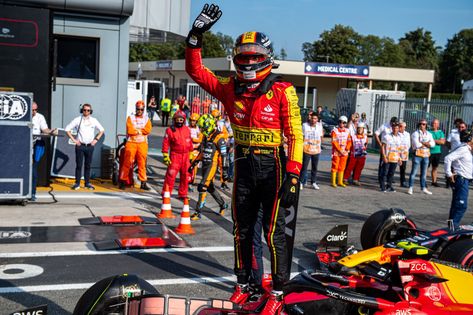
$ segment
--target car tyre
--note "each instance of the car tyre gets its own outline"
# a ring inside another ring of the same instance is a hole
[[[440,254],[439,259],[442,260],[459,264],[467,268],[473,268],[473,239],[467,238],[469,239],[462,239],[455,241],[447,246]]]
[[[415,223],[407,217],[402,209],[390,208],[392,209],[386,209],[380,210],[370,215],[363,225],[360,235],[361,244],[363,249],[367,249],[381,245],[387,242],[398,240],[408,237],[408,233],[399,233],[400,228],[406,228],[415,229],[416,227]]]

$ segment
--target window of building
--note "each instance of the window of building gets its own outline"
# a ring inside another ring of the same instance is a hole
[[[84,80],[86,82],[95,83],[99,83],[99,54],[100,40],[97,38],[57,35],[55,36],[56,54],[56,74],[57,78],[80,80]]]

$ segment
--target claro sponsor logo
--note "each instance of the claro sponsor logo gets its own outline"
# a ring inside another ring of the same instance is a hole
[[[343,231],[342,230],[341,234],[337,235],[328,235],[326,239],[328,240],[326,241],[333,242],[342,241],[346,239],[347,237],[347,232]]]
[[[274,138],[273,134],[263,133],[251,132],[247,132],[239,130],[234,130],[234,135],[235,139],[244,142],[253,142],[270,143],[274,142]]]

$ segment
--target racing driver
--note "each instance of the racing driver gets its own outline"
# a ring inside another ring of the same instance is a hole
[[[233,53],[233,60],[236,70],[236,76],[223,78],[216,76],[202,64],[201,51],[203,36],[220,17],[222,13],[218,6],[206,4],[200,14],[196,19],[186,40],[186,70],[193,80],[214,97],[221,101],[230,118],[235,140],[235,169],[232,202],[232,216],[234,224],[234,233],[235,273],[238,281],[230,301],[241,304],[250,296],[249,280],[252,263],[252,251],[253,233],[260,203],[263,209],[263,227],[271,258],[271,269],[273,284],[273,289],[261,314],[275,314],[282,308],[282,287],[289,277],[289,252],[285,236],[285,209],[297,205],[299,189],[299,174],[301,169],[303,140],[299,106],[295,89],[290,83],[281,81],[281,77],[270,72],[274,67],[272,43],[266,35],[260,32],[247,32],[237,38]],[[284,156],[283,143],[283,136],[288,138],[288,155],[286,160]]]

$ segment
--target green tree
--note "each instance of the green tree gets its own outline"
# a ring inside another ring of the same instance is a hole
[[[216,35],[219,38],[220,44],[225,52],[226,55],[232,55],[234,45],[234,41],[232,37],[228,35],[222,34],[221,32],[217,32]]]
[[[473,79],[473,28],[465,29],[454,35],[452,39],[449,39],[441,56],[441,59],[439,67],[439,80],[438,89],[443,92],[461,93],[461,80],[468,80]]]
[[[287,56],[286,50],[283,48],[281,48],[279,57],[281,61],[282,60],[286,60]]]
[[[307,42],[303,43],[302,50],[305,61],[320,61],[328,56],[330,62],[348,64],[354,64],[359,58],[359,51],[358,49],[361,36],[350,27],[341,25],[336,25],[331,30],[325,31],[320,35],[320,39],[311,43]]]
[[[432,38],[431,32],[427,31],[422,28],[418,28],[405,34],[405,36],[399,40],[399,44],[405,52],[407,58],[406,61],[406,65],[413,68],[430,69],[437,70],[438,66],[438,58],[437,49],[435,46],[435,42]]]

